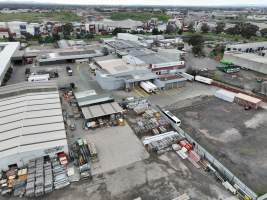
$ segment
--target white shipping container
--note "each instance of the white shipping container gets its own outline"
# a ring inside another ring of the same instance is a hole
[[[219,89],[221,90],[217,90],[214,95],[215,96],[220,99],[230,102],[234,102],[234,99],[236,95],[236,93],[225,90]]]
[[[195,76],[195,80],[199,82],[205,83],[210,85],[211,83],[212,85],[213,80],[212,79],[201,76],[197,76],[199,75]]]
[[[50,76],[49,74],[43,74],[41,75],[33,75],[29,76],[28,81],[29,82],[44,82],[49,80]]]
[[[151,88],[151,86],[144,82],[141,82],[140,85],[140,87],[148,93],[152,93],[153,92],[153,88]]]
[[[147,84],[152,88],[153,92],[157,92],[158,91],[158,87],[154,84],[149,81],[146,81]]]
[[[194,76],[191,75],[187,73],[183,72],[180,74],[185,78],[190,81],[193,81],[194,80]]]

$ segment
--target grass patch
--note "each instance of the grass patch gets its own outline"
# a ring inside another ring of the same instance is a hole
[[[0,21],[17,21],[15,20],[30,22],[40,22],[45,19],[47,20],[56,21],[67,22],[76,21],[80,21],[81,19],[80,17],[73,13],[69,12],[61,11],[63,12],[57,12],[39,13],[30,12],[22,13],[14,13],[0,14]]]
[[[171,18],[167,15],[162,13],[156,12],[118,12],[116,13],[112,13],[111,15],[111,19],[114,20],[121,20],[130,19],[140,21],[146,21],[152,18],[158,18],[158,20],[166,22]]]

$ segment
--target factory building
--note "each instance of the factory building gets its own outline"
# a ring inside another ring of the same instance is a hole
[[[156,79],[157,78],[156,74],[152,73],[150,69],[149,70],[147,65],[138,65],[127,64],[124,60],[117,58],[110,58],[106,59],[105,57],[98,57],[100,58],[95,58],[95,63],[99,70],[96,70],[96,79],[100,86],[104,89],[109,90],[126,89],[130,89],[134,87],[140,83],[141,81],[152,80]]]
[[[10,67],[12,67],[11,61],[12,57],[19,48],[20,47],[20,43],[18,42],[2,42],[4,43],[0,43],[0,84],[1,86],[4,82],[5,77],[6,73]]]
[[[253,43],[236,44],[231,45],[227,45],[225,49],[227,50],[225,51],[229,51],[234,52],[232,51],[238,52],[236,51],[241,52],[247,52],[245,53],[260,51],[266,49],[267,49],[267,42],[255,42]]]
[[[113,60],[96,62],[96,65],[101,69],[107,72],[106,74],[102,72],[96,71],[97,79],[102,88],[115,90],[116,89],[131,88],[136,86],[142,81],[149,80],[153,82],[161,89],[165,89],[182,86],[187,79],[178,74],[185,72],[185,64],[182,58],[184,52],[174,49],[165,49],[159,48],[156,52],[146,48],[141,41],[134,37],[129,40],[125,40],[132,34],[118,34],[120,39],[105,40],[105,43],[111,52],[115,53],[121,60],[117,58]]]
[[[253,71],[259,72],[265,74],[267,74],[267,55],[264,55],[264,56],[251,53],[242,53],[226,52],[224,55],[224,59],[228,60],[234,63],[234,64],[243,68],[245,68],[249,69]]]
[[[0,88],[0,130],[1,134],[0,143],[0,169],[3,170],[8,169],[9,166],[14,165],[20,167],[26,164],[29,160],[48,155],[55,155],[58,153],[63,152],[68,153],[68,147],[62,113],[61,104],[57,87],[55,82],[35,83],[24,82],[26,83],[23,83],[11,85]]]

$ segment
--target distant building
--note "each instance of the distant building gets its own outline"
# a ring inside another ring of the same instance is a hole
[[[9,38],[9,29],[7,28],[0,28],[0,37],[1,39],[8,38]]]
[[[11,22],[7,22],[7,25],[9,29],[11,34],[16,38],[21,38],[21,36],[27,32],[27,24],[28,24],[27,22],[13,21]]]
[[[267,21],[267,15],[251,15],[247,16],[248,21],[249,20],[258,21]]]

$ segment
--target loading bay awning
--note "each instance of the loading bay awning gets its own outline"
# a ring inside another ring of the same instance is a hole
[[[83,115],[86,120],[88,120],[101,117],[110,115],[118,113],[121,113],[123,110],[116,101],[111,103],[106,103],[98,105],[89,106],[87,107],[83,107],[81,108]]]

